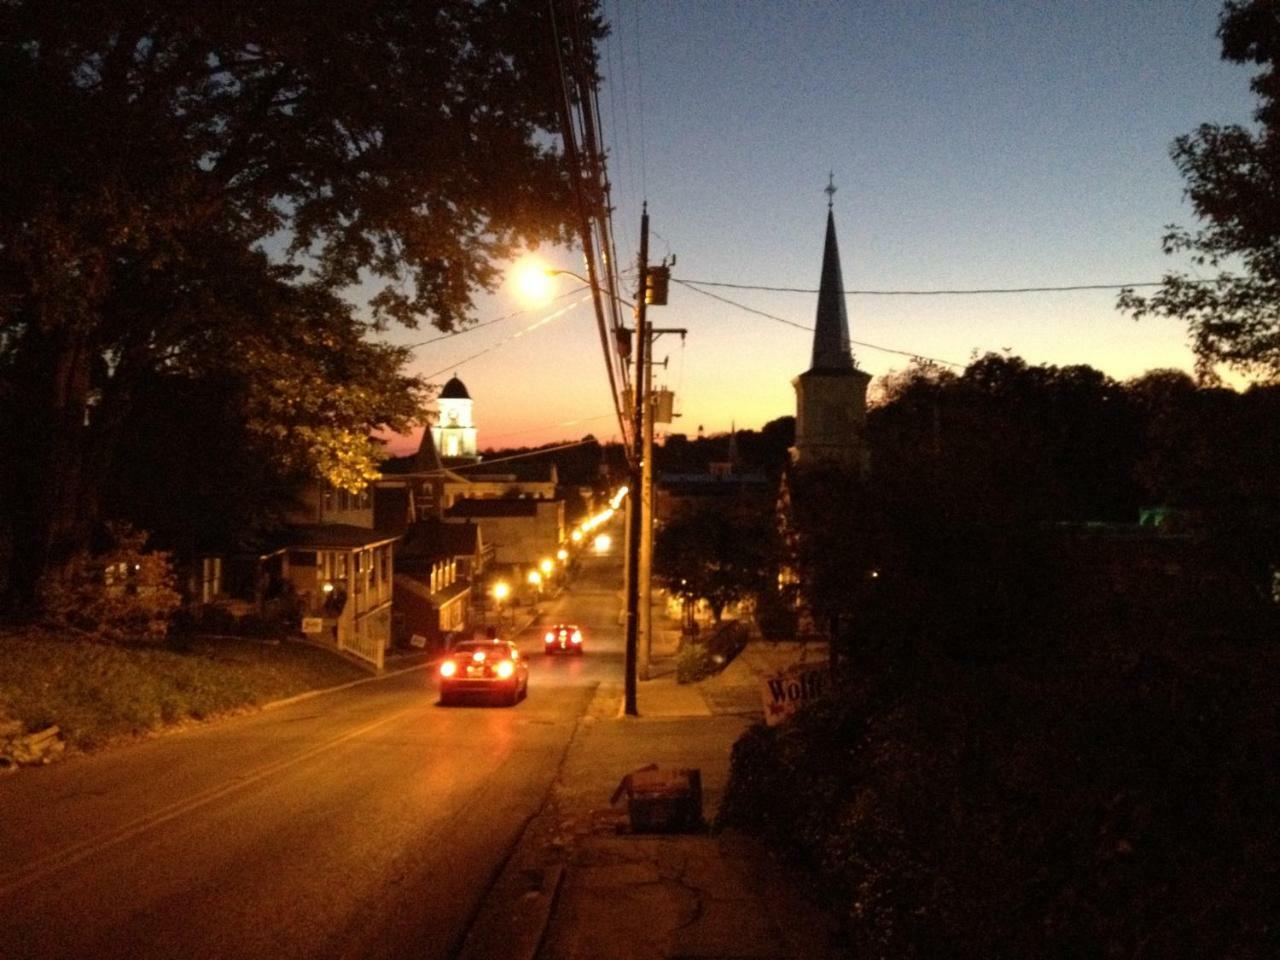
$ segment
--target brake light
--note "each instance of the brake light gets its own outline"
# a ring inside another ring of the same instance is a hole
[[[577,644],[581,644],[583,639],[580,631],[574,631],[574,632],[571,638],[572,643]]]
[[[445,660],[440,667],[440,675],[443,677],[450,677],[454,676],[457,670],[457,664],[452,660]]]
[[[514,672],[514,663],[509,660],[503,660],[497,664],[496,671],[498,676],[505,679],[511,677]]]
[[[554,632],[548,631],[545,635],[544,639],[546,644],[551,644],[555,642],[555,636]]]

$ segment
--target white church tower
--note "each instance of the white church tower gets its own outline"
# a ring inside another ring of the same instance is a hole
[[[437,399],[437,404],[439,416],[437,422],[431,429],[437,452],[444,461],[457,460],[479,461],[476,445],[476,432],[472,411],[473,402],[463,382],[455,375],[443,387]]]

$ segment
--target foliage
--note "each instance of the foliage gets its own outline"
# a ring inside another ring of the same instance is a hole
[[[780,552],[772,512],[743,501],[717,497],[696,501],[682,508],[659,529],[655,542],[653,562],[654,574],[668,591],[690,603],[706,599],[717,622],[727,605],[775,588]]]
[[[78,553],[59,573],[47,575],[42,585],[40,600],[45,616],[52,625],[70,627],[104,639],[162,639],[170,617],[181,604],[168,554],[160,551],[145,551],[148,533],[133,530],[126,524],[112,523],[107,526],[112,543],[100,554]]]
[[[1150,297],[1139,296],[1131,289],[1122,290],[1118,306],[1135,317],[1160,316],[1182,320],[1188,325],[1200,375],[1212,381],[1219,363],[1270,382],[1280,378],[1280,202],[1280,151],[1276,150],[1280,133],[1280,78],[1275,71],[1280,54],[1280,8],[1268,0],[1229,0],[1224,6],[1218,30],[1224,60],[1261,67],[1250,84],[1258,99],[1255,131],[1236,125],[1202,124],[1195,132],[1176,139],[1170,152],[1186,183],[1186,193],[1201,224],[1195,231],[1170,225],[1162,243],[1166,254],[1189,254],[1192,264],[1219,269],[1217,277],[1206,283],[1179,273],[1166,274],[1161,289]]]
[[[1274,950],[1274,865],[1280,852],[1280,820],[1271,799],[1280,783],[1273,761],[1280,739],[1275,710],[1280,652],[1269,639],[1212,639],[1175,618],[1098,630],[1099,617],[1082,614],[1079,584],[1064,592],[1072,600],[1041,625],[1027,624],[1019,645],[985,661],[953,655],[964,643],[918,643],[910,656],[862,650],[834,695],[778,727],[754,726],[734,746],[731,777],[719,820],[769,837],[814,870],[844,916],[856,956],[911,957],[1267,956]],[[948,600],[924,597],[942,623]],[[1087,603],[1105,607],[1105,593]]]
[[[140,383],[160,374],[235,382],[243,422],[285,470],[306,469],[352,490],[369,479],[380,452],[367,438],[379,428],[402,432],[420,417],[425,385],[401,372],[409,352],[376,340],[390,323],[453,329],[465,323],[474,295],[497,285],[498,263],[523,245],[564,238],[572,222],[571,188],[553,138],[562,98],[550,48],[549,7],[498,0],[323,5],[300,16],[292,5],[49,4],[35,0],[13,0],[0,6],[0,102],[9,136],[0,139],[0,473],[21,564],[21,590],[28,595],[46,564],[63,562],[86,543],[100,516],[98,493],[126,434]],[[593,3],[578,4],[572,55],[594,73],[594,43],[604,32]]]
[[[717,625],[706,637],[696,642],[688,642],[683,645],[677,659],[677,682],[682,683],[696,682],[722,671],[744,648],[749,638],[749,633],[746,624],[740,621],[727,621]]]

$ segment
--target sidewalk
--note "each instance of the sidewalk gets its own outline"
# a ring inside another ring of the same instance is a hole
[[[695,685],[675,683],[674,642],[656,645],[650,680],[639,683],[637,717],[622,716],[622,683],[602,685],[573,736],[547,807],[533,819],[475,918],[460,956],[469,960],[677,960],[736,958],[816,960],[840,956],[832,920],[801,894],[802,882],[752,838],[731,831],[683,835],[631,835],[625,799],[611,807],[610,798],[624,775],[648,764],[701,770],[704,818],[713,820],[727,784],[731,746],[740,733],[762,715],[759,680],[798,658],[798,646],[754,642],[720,674]]]

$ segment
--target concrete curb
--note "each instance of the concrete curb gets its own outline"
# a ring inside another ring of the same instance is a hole
[[[389,670],[335,686],[308,691],[261,705],[259,709],[264,711],[275,709],[295,703],[352,688],[357,686],[390,678],[418,670],[428,669],[439,664],[444,656],[436,655],[419,663],[397,669]],[[536,613],[527,617],[523,623],[517,627],[513,624],[513,633],[518,634],[527,629],[540,615]]]

